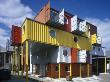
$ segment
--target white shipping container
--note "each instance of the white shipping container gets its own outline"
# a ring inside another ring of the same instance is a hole
[[[87,31],[86,20],[79,23],[79,31],[86,32]]]
[[[71,63],[71,48],[63,47],[65,46],[61,46],[59,47],[58,58],[58,62],[62,62]]]
[[[104,49],[102,47],[94,46],[93,47],[93,48],[91,52],[90,53],[91,55],[95,55],[104,56]]]
[[[59,23],[64,25],[64,8],[59,14]]]
[[[86,61],[87,53],[86,55],[86,50],[80,50],[78,53],[78,62],[83,63],[87,62]]]
[[[97,36],[97,42],[98,44],[102,44],[102,38],[99,36]]]
[[[78,26],[77,23],[77,19],[78,21],[77,15],[76,15],[72,17],[71,20],[71,32],[75,30],[77,30]]]

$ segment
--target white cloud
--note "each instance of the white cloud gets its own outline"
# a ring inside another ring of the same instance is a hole
[[[7,38],[8,40],[9,38],[10,37],[6,36],[7,34],[6,30],[5,30],[1,28],[0,29],[0,46],[5,47],[6,45]]]
[[[22,1],[20,0],[5,0],[3,1],[4,0],[0,1],[0,23],[2,23],[8,26],[9,27],[11,27],[12,24],[21,25],[24,20],[26,17],[33,18],[33,13],[34,13],[30,7],[26,6],[20,2]]]
[[[103,20],[96,18],[86,18],[86,20],[95,25],[95,27],[96,25],[98,29],[98,33],[102,38],[102,42],[104,43],[102,43],[104,47],[107,47],[105,48],[110,49],[110,44],[109,46],[110,42],[110,19],[103,19]]]
[[[25,5],[21,3],[21,0],[0,0],[0,23],[5,24],[3,25],[7,25],[5,26],[12,28],[10,27],[14,24],[15,25],[21,26],[21,25],[26,17],[33,18],[34,14],[33,16],[34,13],[30,7]],[[9,34],[7,34],[7,29],[1,29],[4,27],[0,28],[0,45],[3,47],[5,47],[6,41],[10,36],[5,36]]]

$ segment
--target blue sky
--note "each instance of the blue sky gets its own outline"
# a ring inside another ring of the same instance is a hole
[[[109,49],[110,49],[110,46],[107,46],[110,42],[110,37],[109,39],[110,31],[108,30],[110,27],[110,0],[50,0],[52,8],[54,8],[60,10],[63,8],[67,11],[73,14],[78,15],[79,18],[85,19],[90,22],[94,24],[98,27],[98,34],[100,34],[102,36],[103,40],[103,46],[105,46]],[[11,26],[13,24],[20,26],[25,18],[26,17],[33,18],[38,12],[47,2],[49,0],[0,0],[0,43],[3,47],[5,45],[6,41],[9,37]]]

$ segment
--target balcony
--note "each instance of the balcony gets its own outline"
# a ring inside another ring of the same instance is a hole
[[[77,16],[73,16],[71,19],[71,32],[76,34],[81,35],[87,32],[87,29],[86,20],[84,21],[80,19],[79,20]]]
[[[52,8],[50,10],[50,14],[49,14],[46,15],[46,19],[48,19],[48,17],[50,17],[48,21],[46,23],[47,25],[55,27],[60,27],[64,25],[64,9],[60,12]],[[49,16],[47,15],[51,15]]]

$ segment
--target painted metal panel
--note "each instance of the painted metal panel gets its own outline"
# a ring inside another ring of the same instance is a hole
[[[77,22],[78,20],[76,15],[72,17],[71,20],[71,32],[78,29],[78,25]]]
[[[32,41],[43,43],[52,45],[61,46],[65,46],[70,48],[75,47],[73,48],[84,49],[90,50],[91,49],[91,45],[90,38],[87,38],[75,35],[71,33],[67,32],[54,28],[48,26],[40,23],[38,22],[36,22],[32,20],[27,18],[24,23],[22,27],[23,28],[25,28],[21,30],[26,32],[23,34],[22,35],[22,42],[23,42],[27,39],[31,40]],[[55,36],[53,37],[50,33],[51,29],[52,30],[55,32]],[[76,42],[74,41],[74,37],[77,37],[78,38],[78,42]],[[37,38],[32,38],[36,35]],[[35,33],[35,28],[37,29]],[[42,31],[45,30],[45,32]],[[85,44],[86,42],[86,46]]]
[[[59,49],[58,55],[58,59],[59,61],[57,62],[62,62],[71,63],[71,48],[63,47],[65,46],[60,46]]]
[[[94,46],[93,45],[92,51],[90,53],[91,55],[95,55],[104,56],[104,49],[102,47]]]
[[[80,50],[78,53],[78,62],[81,63],[86,63],[86,56],[87,58],[86,50]]]
[[[77,58],[78,54],[77,56],[78,53],[78,49],[74,48],[71,48],[71,63],[77,63]]]
[[[59,14],[59,24],[60,22],[63,26],[64,24],[64,9],[62,9],[62,10]]]
[[[96,34],[92,34],[94,35],[91,35],[91,43],[93,44],[97,43],[97,38]]]
[[[12,45],[20,45],[21,43],[21,38],[22,32],[20,31],[22,31],[20,27],[12,25],[12,29],[11,34]]]
[[[86,19],[85,21],[81,21],[79,24],[79,31],[84,32],[88,31],[87,30]]]
[[[102,38],[99,36],[97,36],[97,42],[98,44],[102,44]]]
[[[38,21],[45,24],[50,18],[50,2],[48,2],[41,10],[37,15],[34,20],[37,21]]]

